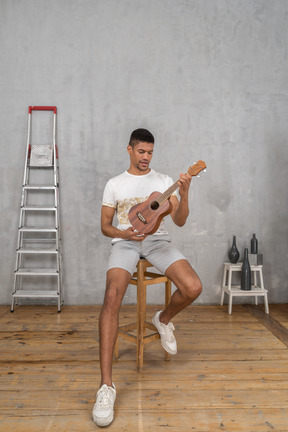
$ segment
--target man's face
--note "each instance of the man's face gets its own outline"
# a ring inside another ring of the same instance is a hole
[[[143,174],[149,170],[150,161],[151,161],[153,153],[154,143],[140,142],[137,144],[132,148],[132,147],[128,145],[127,149],[130,156],[131,168]]]

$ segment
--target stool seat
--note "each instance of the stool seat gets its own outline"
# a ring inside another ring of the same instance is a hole
[[[136,344],[137,364],[137,370],[141,371],[143,368],[144,346],[148,343],[156,340],[160,338],[160,336],[153,324],[146,321],[146,287],[153,284],[165,283],[165,307],[169,304],[171,297],[171,280],[164,275],[146,270],[148,268],[154,266],[147,260],[142,258],[138,261],[137,270],[133,275],[129,283],[137,287],[137,322],[118,327],[118,335],[115,347],[115,358],[119,358],[119,337]],[[165,360],[169,360],[170,356],[165,350]],[[146,328],[153,332],[146,335]]]
[[[233,272],[241,272],[242,268],[242,261],[235,264],[228,262],[224,262],[223,282],[222,284],[220,305],[223,305],[225,292],[229,296],[228,309],[228,313],[231,314],[232,312],[232,305],[233,297],[238,296],[251,296],[255,297],[255,304],[257,305],[259,296],[264,296],[265,310],[266,314],[269,314],[268,298],[267,295],[268,291],[264,287],[263,274],[262,270],[264,265],[250,265],[252,275],[254,284],[249,291],[241,290],[240,285],[232,285],[232,276]],[[257,275],[259,279],[260,284],[258,285]],[[226,280],[228,275],[228,281]]]

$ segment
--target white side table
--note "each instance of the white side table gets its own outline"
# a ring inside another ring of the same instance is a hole
[[[263,265],[251,265],[251,275],[253,275],[253,284],[250,291],[241,290],[240,285],[231,285],[232,281],[232,276],[233,272],[241,272],[242,266],[242,261],[235,264],[228,262],[224,262],[224,268],[222,288],[220,305],[223,305],[224,299],[224,294],[227,293],[229,297],[228,309],[228,313],[231,314],[232,310],[232,302],[234,296],[239,296],[243,297],[247,296],[251,296],[255,297],[255,304],[257,305],[259,296],[264,296],[265,310],[266,314],[269,314],[269,310],[267,293],[268,291],[264,288],[263,275],[262,271]],[[260,285],[257,285],[258,280],[257,276],[259,275],[259,279]],[[228,275],[228,281],[226,280]]]

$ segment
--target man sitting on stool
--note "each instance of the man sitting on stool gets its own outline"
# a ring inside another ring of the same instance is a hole
[[[133,205],[145,201],[153,191],[164,192],[173,184],[173,180],[166,175],[158,173],[150,168],[154,145],[154,136],[145,129],[137,129],[131,135],[127,150],[130,157],[130,166],[128,170],[108,181],[104,190],[101,219],[101,228],[104,235],[112,238],[112,248],[108,264],[105,298],[99,321],[101,382],[93,412],[93,420],[99,426],[107,426],[114,420],[114,404],[116,397],[116,388],[112,381],[112,364],[114,348],[117,337],[119,322],[119,312],[122,301],[139,258],[144,257],[163,274],[170,278],[176,287],[169,304],[164,310],[156,313],[152,320],[160,335],[163,348],[172,355],[177,353],[177,344],[173,333],[174,329],[171,319],[182,310],[189,305],[200,295],[202,288],[201,281],[182,253],[172,245],[163,220],[155,233],[151,235],[141,235],[131,227],[128,217],[128,212]],[[171,214],[172,219],[177,226],[184,226],[189,213],[188,200],[188,194],[191,181],[191,177],[188,173],[180,175],[179,188],[180,202],[175,192],[170,198],[173,208]],[[111,225],[116,211],[118,222],[117,228]]]

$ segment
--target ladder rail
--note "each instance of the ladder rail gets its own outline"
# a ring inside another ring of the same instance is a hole
[[[58,185],[58,166],[57,168],[58,162],[58,151],[56,143],[56,114],[54,111],[53,122],[53,162],[54,180],[54,186],[57,187]]]
[[[26,153],[25,160],[26,162],[29,158],[30,147],[31,133],[31,114],[29,111],[28,116],[28,132],[27,136]],[[25,163],[24,170],[23,187],[26,183],[27,185],[28,180],[27,175],[28,177],[27,163]]]

